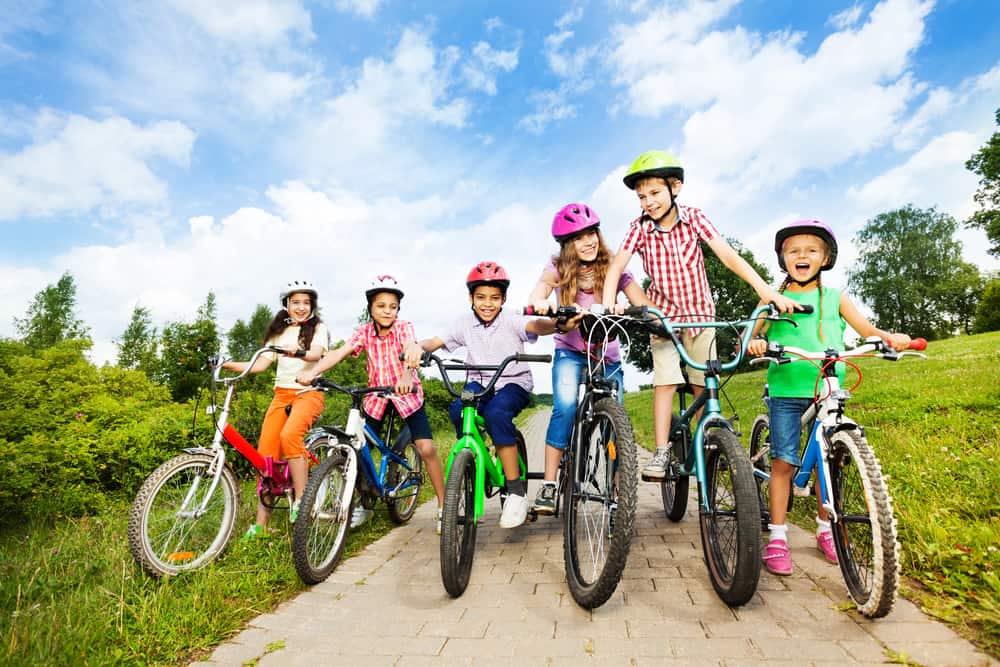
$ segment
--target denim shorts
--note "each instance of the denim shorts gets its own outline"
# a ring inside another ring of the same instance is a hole
[[[531,394],[520,385],[508,384],[497,390],[492,390],[480,399],[478,412],[484,418],[487,430],[495,446],[507,446],[516,444],[516,428],[512,420],[531,402]],[[449,406],[449,413],[458,437],[462,437],[462,401],[457,399]],[[465,384],[466,389],[477,392],[483,389],[482,385],[475,381]]]
[[[412,440],[427,439],[432,439],[432,433],[425,406],[421,405],[416,411],[404,419],[410,430]],[[388,411],[393,407],[387,407],[382,419],[377,420],[371,417],[366,415],[366,420],[376,433],[378,433],[380,438],[383,437],[382,430],[383,423],[388,415]],[[392,446],[392,442],[386,442],[387,445]]]
[[[552,369],[553,407],[545,440],[547,445],[561,450],[566,448],[570,435],[577,405],[580,377],[586,366],[587,360],[584,354],[572,350],[556,349]],[[618,383],[618,396],[619,402],[623,401],[623,376],[620,362],[606,363],[605,377],[614,380]]]
[[[770,397],[769,402],[770,438],[771,442],[770,453],[771,459],[779,459],[795,466],[800,466],[800,457],[801,417],[813,403],[813,399],[807,398],[792,398]]]

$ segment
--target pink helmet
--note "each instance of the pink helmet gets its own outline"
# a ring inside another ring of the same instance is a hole
[[[776,232],[774,246],[780,269],[787,272],[782,250],[783,243],[791,236],[805,234],[817,236],[823,240],[828,247],[829,253],[827,260],[819,270],[823,271],[832,269],[835,265],[838,253],[838,245],[834,234],[831,228],[823,222],[818,220],[801,220],[790,223]]]
[[[584,203],[571,203],[560,209],[554,217],[551,230],[554,238],[560,243],[585,230],[599,227],[600,219],[596,212]]]

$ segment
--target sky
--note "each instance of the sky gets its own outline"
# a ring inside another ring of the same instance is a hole
[[[841,242],[838,266],[824,282],[846,287],[846,272],[857,256],[850,239],[874,216],[910,203],[965,219],[973,212],[978,178],[963,165],[993,134],[1000,92],[1000,13],[973,0],[885,0],[878,2],[731,0],[662,3],[643,0],[511,2],[356,0],[162,0],[158,2],[5,0],[0,15],[0,336],[16,336],[14,318],[23,316],[34,295],[69,270],[77,281],[78,314],[92,330],[94,362],[114,361],[118,339],[137,304],[151,310],[155,325],[192,320],[209,291],[215,292],[223,332],[261,303],[278,308],[278,291],[288,280],[309,279],[319,287],[322,314],[336,340],[348,337],[364,304],[363,291],[376,274],[393,274],[406,290],[401,316],[414,322],[418,337],[440,335],[468,306],[464,277],[479,260],[499,261],[512,275],[508,306],[521,307],[556,247],[550,235],[551,217],[566,202],[585,201],[599,213],[605,238],[614,251],[640,208],[620,179],[641,152],[659,148],[676,153],[687,171],[680,203],[701,208],[724,236],[738,239],[778,276],[772,245],[775,229],[792,220],[815,217],[831,224]],[[1000,268],[980,231],[962,229],[965,259],[991,272]],[[547,370],[535,368],[539,391],[550,387]],[[542,341],[529,351],[548,352],[552,341]],[[643,274],[636,257],[629,269]]]

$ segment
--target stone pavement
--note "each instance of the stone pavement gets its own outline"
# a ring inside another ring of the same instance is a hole
[[[460,598],[450,599],[441,585],[437,537],[433,530],[434,503],[423,504],[410,521],[339,566],[329,579],[256,619],[199,665],[309,666],[330,665],[561,665],[869,665],[890,663],[902,656],[919,665],[1000,665],[942,624],[925,617],[913,604],[900,598],[889,617],[872,622],[852,612],[838,568],[822,561],[811,534],[791,526],[790,537],[796,573],[783,579],[762,571],[757,595],[745,606],[732,610],[717,598],[707,577],[701,550],[693,487],[687,516],[677,525],[664,518],[657,485],[640,483],[637,528],[624,576],[611,600],[591,612],[578,608],[565,585],[561,521],[545,517],[511,531],[498,528],[499,502],[491,499],[480,530],[470,585]],[[532,470],[540,469],[547,412],[535,413],[525,428]]]

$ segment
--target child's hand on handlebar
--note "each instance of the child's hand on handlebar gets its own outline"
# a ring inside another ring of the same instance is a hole
[[[901,333],[890,333],[888,338],[886,341],[896,352],[907,350],[911,343],[911,338],[907,334]]]
[[[395,393],[399,395],[403,395],[411,393],[414,387],[413,375],[412,371],[408,373],[404,371],[399,380],[395,386]]]
[[[750,340],[747,346],[747,354],[754,356],[760,356],[766,353],[767,349],[767,340],[760,338],[755,338]]]
[[[776,309],[782,314],[790,314],[796,310],[799,303],[781,294],[772,288],[769,287],[760,295],[763,302],[773,304]]]
[[[301,372],[296,376],[295,381],[299,384],[305,386],[311,386],[316,377],[318,377],[318,374],[310,372]]]
[[[419,367],[424,351],[422,347],[418,343],[414,342],[407,346],[403,358],[405,367],[413,369]]]

